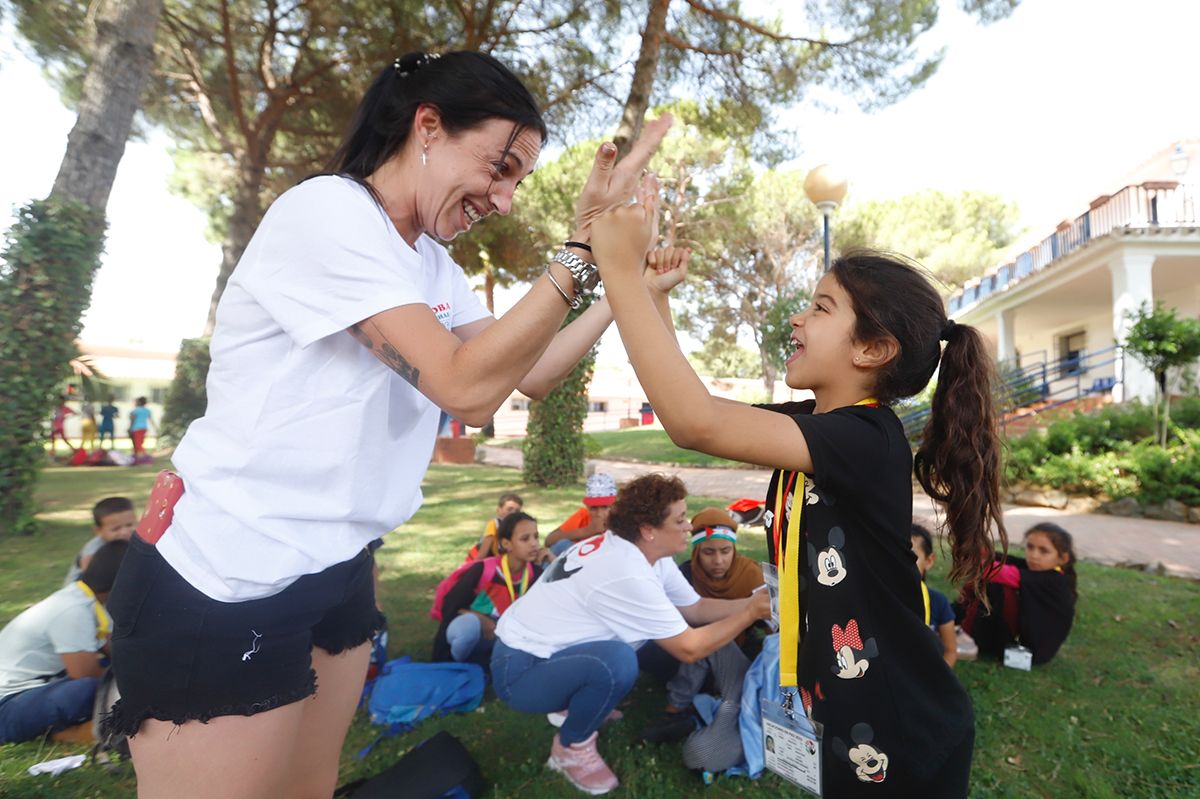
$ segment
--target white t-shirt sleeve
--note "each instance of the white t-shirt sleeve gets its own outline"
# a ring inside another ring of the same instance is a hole
[[[689,627],[658,581],[647,577],[629,577],[609,582],[592,591],[587,598],[586,605],[620,640],[631,644],[672,637],[682,633]]]
[[[77,652],[93,652],[98,650],[96,619],[94,609],[84,606],[76,605],[59,614],[50,625],[47,633],[56,655]]]
[[[701,598],[690,583],[685,579],[677,564],[671,558],[662,558],[654,564],[654,570],[658,572],[667,596],[673,605],[677,607],[686,607],[695,604]]]
[[[390,308],[428,302],[421,287],[421,256],[398,239],[388,220],[364,189],[342,178],[320,177],[297,186],[280,197],[268,211],[234,274],[249,293],[301,347]]]
[[[452,304],[453,314],[450,327],[452,329],[492,316],[480,299],[478,294],[472,289],[462,269],[451,261],[453,265],[453,299]],[[449,260],[449,254],[444,252],[443,257]]]

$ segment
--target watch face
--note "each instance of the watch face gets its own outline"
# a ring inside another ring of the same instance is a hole
[[[592,291],[600,283],[601,277],[598,268],[590,264],[589,267],[585,273],[579,276],[582,289],[588,291]]]

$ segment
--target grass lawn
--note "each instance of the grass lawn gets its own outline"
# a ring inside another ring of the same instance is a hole
[[[1008,670],[992,662],[961,663],[957,670],[976,703],[977,735],[972,797],[1196,797],[1200,789],[1200,584],[1139,572],[1084,564],[1080,571],[1080,606],[1074,632],[1054,662],[1031,673]],[[518,490],[546,532],[577,507],[578,487],[550,490],[522,485],[516,471],[478,466],[434,466],[427,476],[425,508],[381,549],[381,595],[390,621],[391,653],[427,659],[435,627],[427,612],[435,585],[461,558],[504,490]],[[157,466],[131,468],[46,470],[40,493],[43,527],[38,536],[0,539],[0,624],[59,587],[69,561],[90,534],[89,506],[99,497],[121,493],[143,503]],[[583,796],[543,767],[552,733],[544,718],[515,713],[490,696],[477,713],[424,722],[416,731],[384,741],[362,762],[353,757],[377,732],[360,712],[350,731],[342,763],[342,781],[382,770],[410,747],[442,728],[458,736],[474,754],[492,785],[490,797],[513,797],[535,790],[539,798]],[[682,767],[677,746],[640,744],[636,732],[664,703],[662,691],[643,678],[623,706],[627,719],[605,730],[600,748],[623,781],[616,797],[746,797],[807,796],[770,774],[758,781],[722,778],[708,788]],[[0,797],[126,797],[135,791],[131,766],[115,776],[88,765],[59,777],[29,777],[25,770],[35,762],[87,750],[83,747],[38,742],[0,747]],[[760,527],[743,531],[742,552],[762,558],[766,547]],[[942,567],[933,582],[945,591]],[[693,497],[693,511],[709,503]]]
[[[738,468],[739,464],[717,457],[677,447],[662,429],[631,428],[623,430],[588,433],[588,456],[594,458],[669,464],[692,467],[711,467]],[[521,448],[523,439],[519,438],[496,443],[501,446]]]

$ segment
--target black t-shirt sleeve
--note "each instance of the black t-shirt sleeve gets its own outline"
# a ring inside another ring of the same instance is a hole
[[[813,478],[817,485],[824,486],[841,494],[859,494],[864,487],[876,485],[881,471],[888,467],[883,462],[890,450],[892,443],[884,422],[886,410],[862,406],[841,409],[821,414],[800,414],[792,416],[804,435],[813,463]]]

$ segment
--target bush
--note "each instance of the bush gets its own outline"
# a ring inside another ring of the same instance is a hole
[[[4,412],[0,416],[0,533],[32,533],[34,529],[32,492],[43,458],[43,422],[50,415],[57,400],[64,366],[78,354],[75,342],[81,327],[81,317],[90,302],[92,282],[104,244],[104,214],[79,203],[45,200],[24,206],[6,235],[7,244],[0,272],[0,394],[4,399]]]
[[[165,399],[161,432],[164,440],[171,443],[179,443],[191,422],[205,414],[207,402],[206,381],[211,361],[208,338],[183,339],[177,361],[176,370]]]

